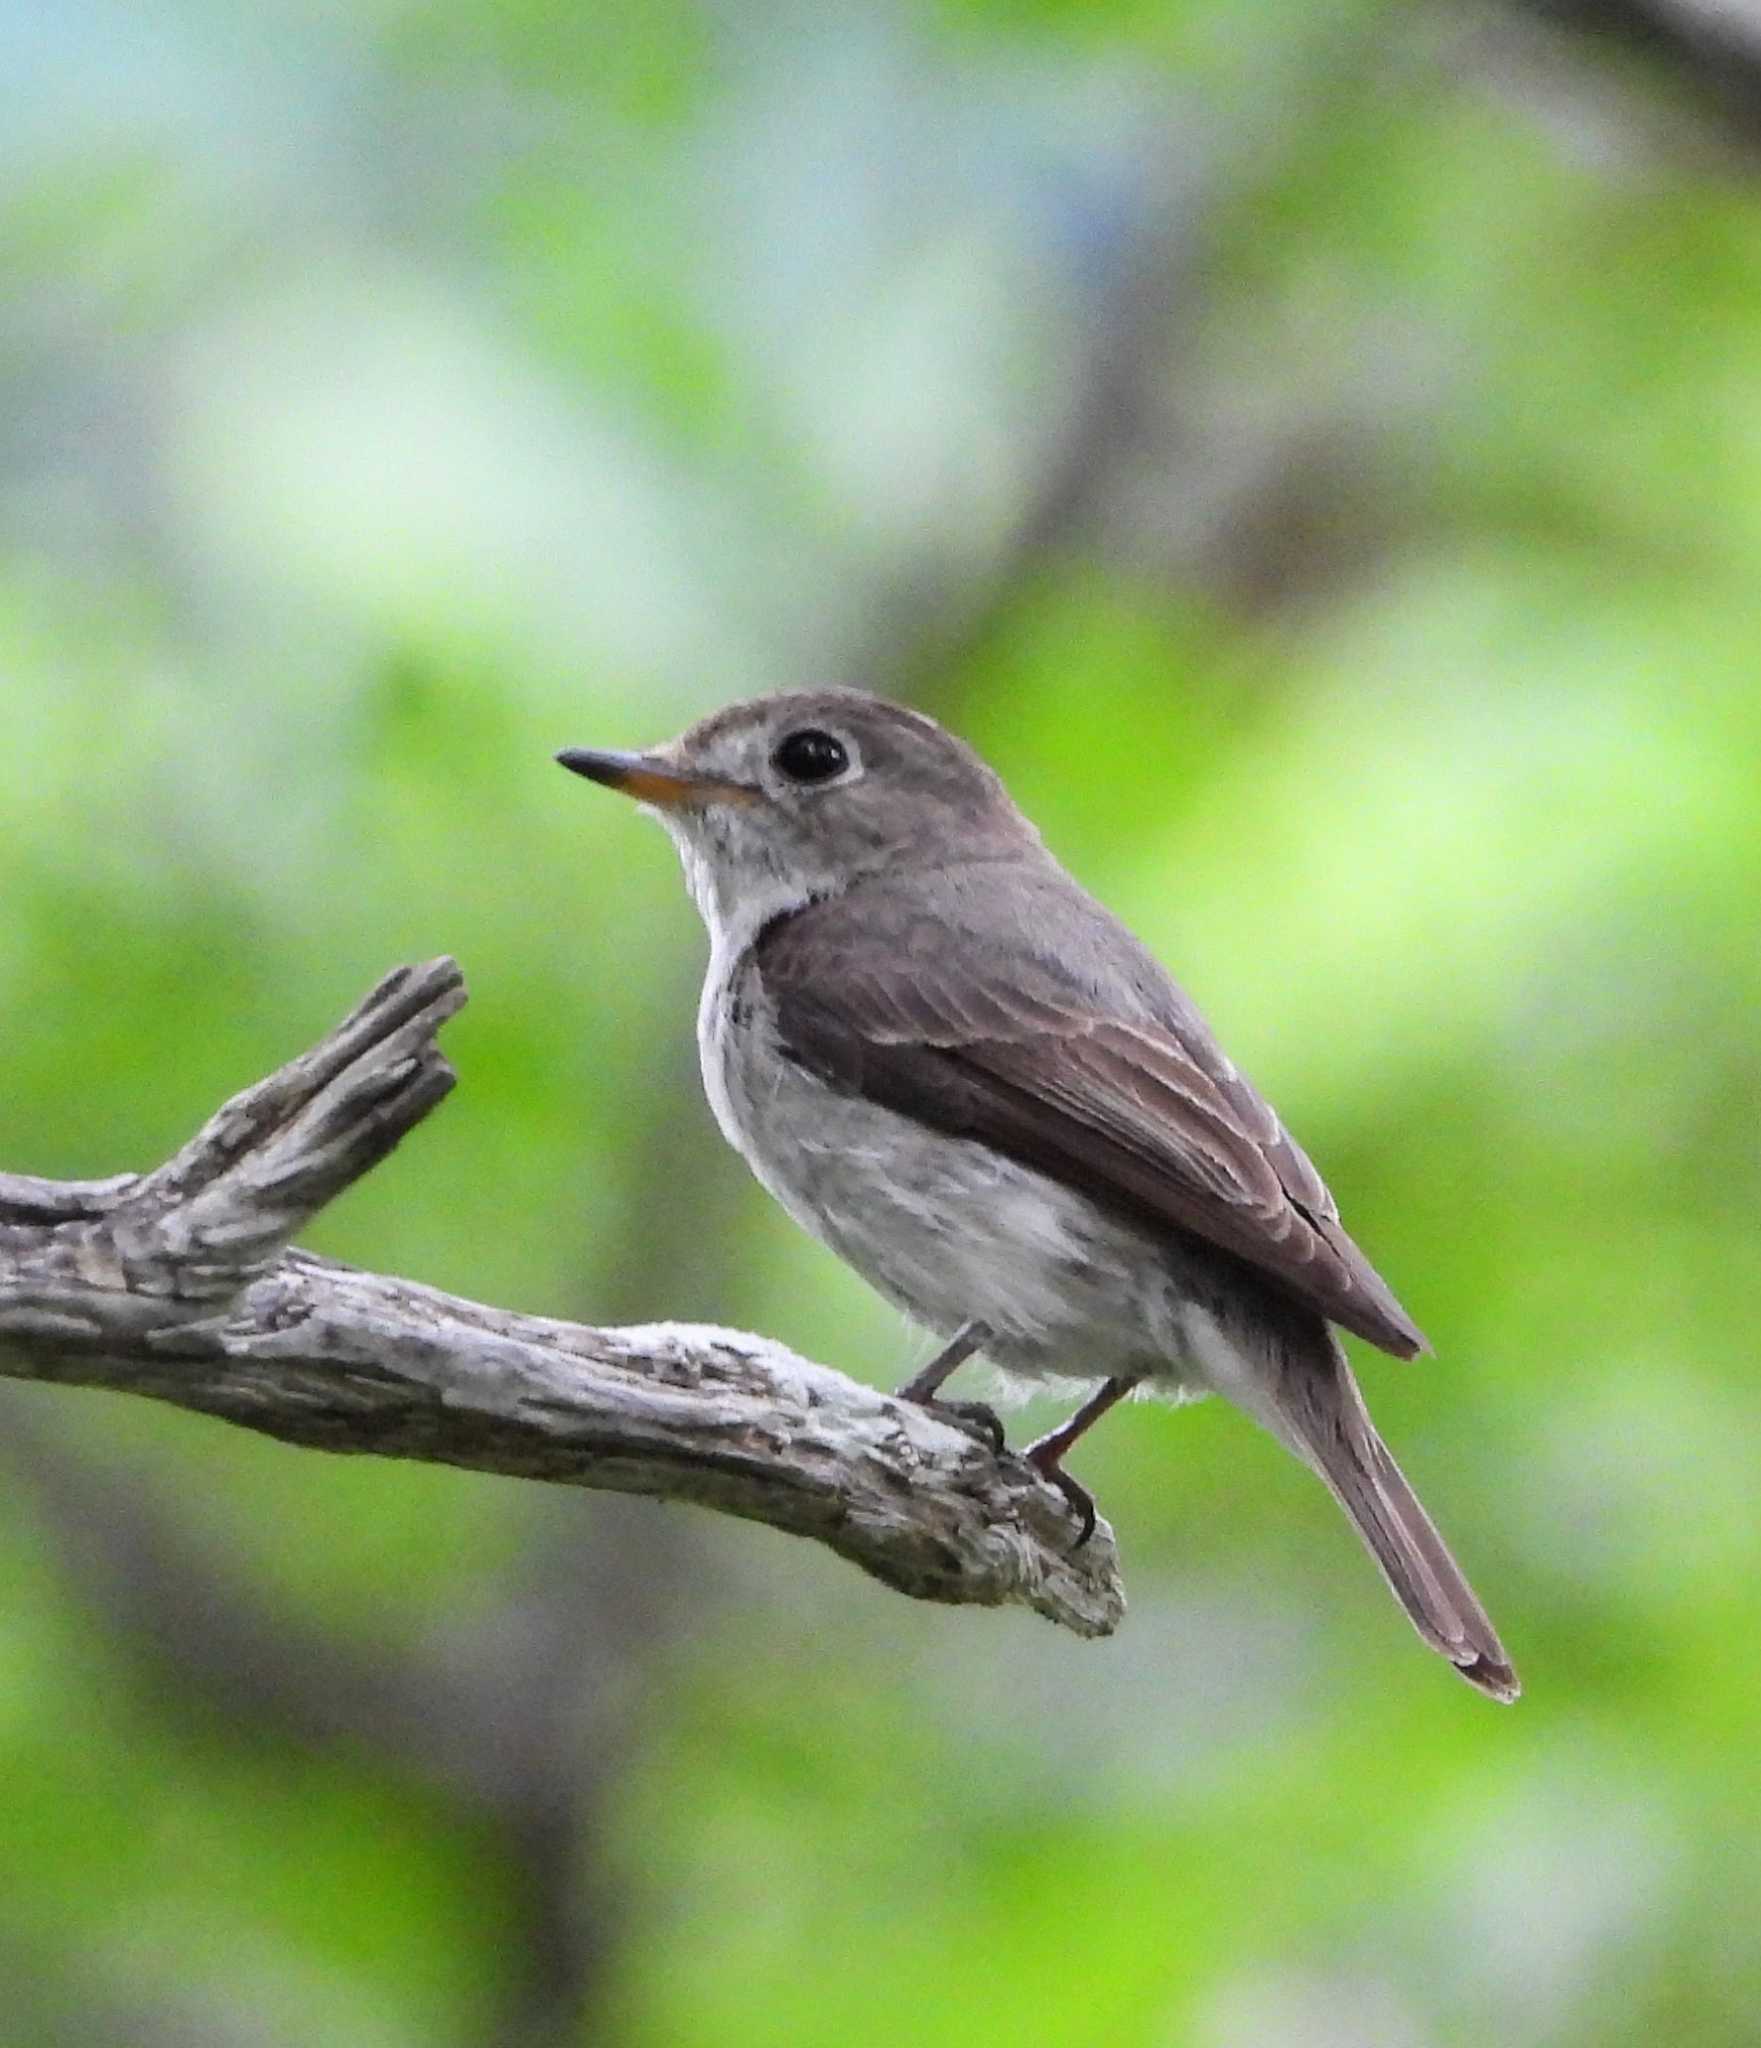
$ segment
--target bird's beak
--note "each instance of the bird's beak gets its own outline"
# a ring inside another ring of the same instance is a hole
[[[756,793],[741,784],[685,773],[655,757],[632,753],[569,748],[557,753],[556,760],[567,769],[627,795],[640,802],[665,809],[687,807],[720,800],[748,801]]]

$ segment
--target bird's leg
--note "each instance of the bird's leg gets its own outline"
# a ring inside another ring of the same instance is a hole
[[[975,1320],[966,1323],[931,1361],[897,1390],[897,1398],[924,1405],[933,1404],[941,1386],[958,1367],[983,1347],[991,1333],[985,1323]]]
[[[1138,1381],[1135,1375],[1109,1378],[1066,1422],[1028,1446],[1020,1455],[1061,1492],[1082,1520],[1082,1531],[1074,1547],[1080,1549],[1092,1536],[1096,1522],[1096,1502],[1090,1493],[1062,1469],[1062,1458],[1088,1429],[1131,1391]]]
[[[983,1348],[993,1334],[984,1323],[975,1319],[963,1325],[936,1356],[897,1391],[898,1398],[941,1411],[975,1427],[988,1439],[992,1451],[999,1454],[1005,1449],[1006,1439],[1001,1421],[987,1404],[967,1401],[942,1401],[937,1397],[941,1386],[961,1364]]]

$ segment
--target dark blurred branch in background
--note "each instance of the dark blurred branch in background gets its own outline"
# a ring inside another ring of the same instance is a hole
[[[1747,0],[1526,0],[1526,12],[1642,58],[1655,60],[1704,97],[1743,142],[1751,147],[1761,142],[1761,13]]]
[[[1077,1550],[1069,1507],[1020,1460],[995,1456],[963,1428],[751,1337],[685,1324],[602,1330],[494,1309],[284,1250],[286,1239],[418,1123],[453,1084],[434,1034],[464,999],[457,967],[444,961],[392,974],[319,1046],[226,1105],[175,1159],[155,1173],[78,1190],[0,1176],[0,1367],[15,1377],[124,1389],[224,1418],[302,1446],[400,1456],[706,1505],[817,1539],[898,1590],[949,1603],[1026,1604],[1085,1635],[1110,1631],[1123,1608],[1109,1531]]]
[[[1140,460],[1176,337],[1181,281],[1200,249],[1200,195],[1208,162],[1195,152],[1170,146],[1160,161],[1145,170],[1134,208],[1115,229],[1085,301],[1081,342],[1029,484],[982,572],[939,581],[936,568],[870,605],[866,647],[857,650],[848,673],[865,687],[921,704],[947,718],[954,686],[1041,574],[1103,519],[1123,465]]]

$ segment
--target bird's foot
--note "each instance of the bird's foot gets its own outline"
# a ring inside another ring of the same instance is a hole
[[[1072,1548],[1073,1552],[1082,1549],[1094,1534],[1097,1522],[1097,1506],[1094,1496],[1061,1467],[1059,1461],[1063,1446],[1051,1438],[1027,1448],[1022,1455],[1040,1476],[1059,1491],[1081,1522],[1081,1530]]]
[[[898,1390],[897,1398],[907,1400],[945,1416],[984,1438],[993,1455],[1001,1455],[1007,1445],[1002,1422],[988,1405],[977,1401],[949,1401],[939,1398],[939,1389],[954,1370],[989,1341],[990,1332],[984,1323],[972,1320],[961,1328],[936,1356]]]
[[[1029,1445],[1021,1455],[1048,1482],[1057,1488],[1083,1524],[1073,1550],[1080,1550],[1092,1537],[1098,1520],[1095,1498],[1062,1469],[1062,1458],[1095,1422],[1134,1389],[1138,1375],[1118,1375],[1108,1378],[1065,1424]]]
[[[947,1401],[938,1399],[929,1404],[937,1411],[951,1416],[962,1425],[983,1438],[993,1455],[1001,1456],[1007,1447],[1005,1428],[995,1410],[986,1403],[974,1400]]]
[[[951,1421],[982,1439],[993,1455],[1001,1456],[1007,1448],[1004,1425],[993,1408],[983,1402],[968,1400],[945,1400],[932,1396],[915,1395],[903,1390],[900,1398],[911,1399],[915,1404]]]

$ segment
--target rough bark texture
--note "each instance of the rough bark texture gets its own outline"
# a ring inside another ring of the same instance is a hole
[[[0,1374],[112,1388],[196,1409],[306,1447],[439,1461],[497,1473],[692,1502],[817,1539],[901,1592],[950,1603],[1024,1604],[1086,1636],[1110,1633],[1124,1609],[1112,1535],[1104,1521],[1081,1549],[1072,1511],[1029,1467],[940,1415],[888,1397],[760,1338],[689,1324],[597,1329],[488,1307],[286,1249],[306,1220],[386,1154],[454,1085],[434,1033],[465,1001],[461,973],[448,959],[394,972],[322,1043],[223,1107],[179,1154],[153,1174],[65,1184],[0,1174]]]

